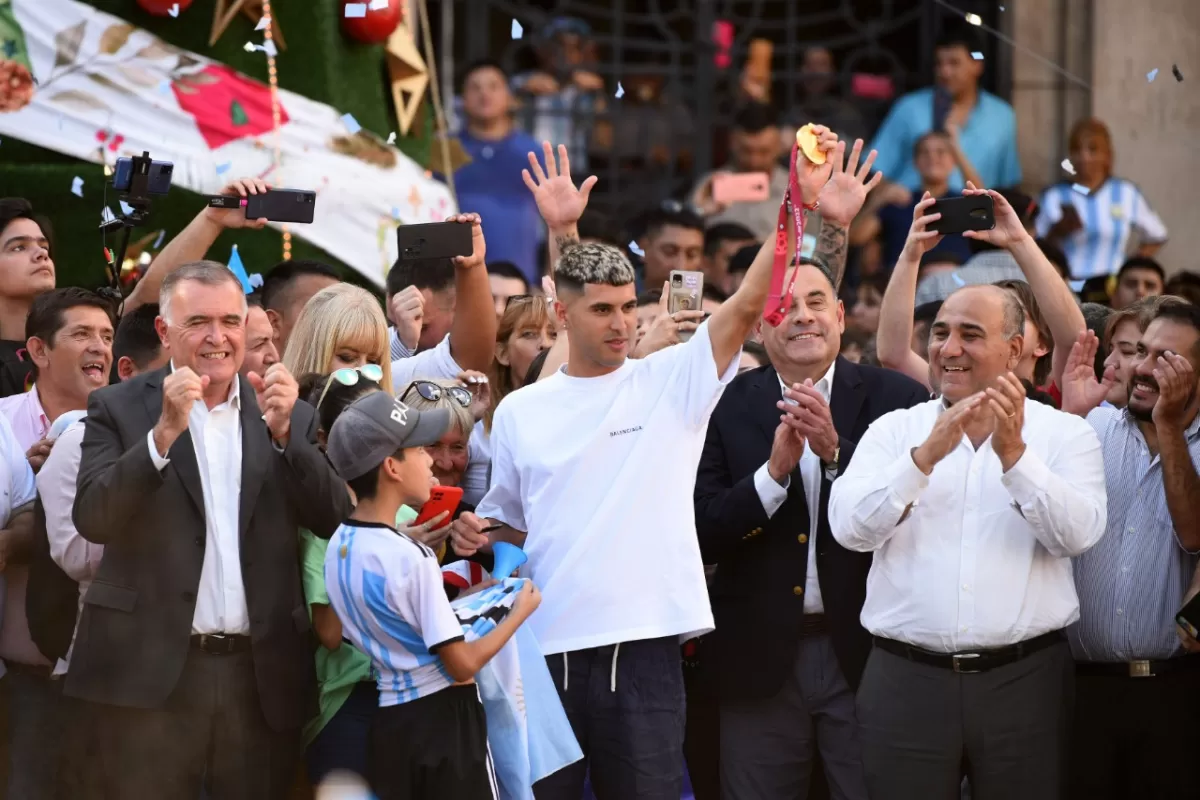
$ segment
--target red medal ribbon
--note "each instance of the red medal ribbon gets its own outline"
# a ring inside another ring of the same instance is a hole
[[[787,258],[787,218],[789,208],[792,213],[794,223],[796,250],[792,264],[799,264],[803,235],[803,196],[799,188],[796,171],[796,166],[799,150],[797,145],[793,144],[790,160],[788,186],[779,210],[771,284],[763,319],[770,325],[774,327],[782,323],[790,309],[796,272],[792,273],[785,290],[783,284]],[[793,202],[793,196],[798,198],[799,202]]]

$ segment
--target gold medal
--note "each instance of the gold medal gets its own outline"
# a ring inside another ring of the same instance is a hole
[[[818,148],[818,143],[813,124],[809,123],[799,129],[796,134],[797,145],[806,158],[812,163],[820,165],[826,163],[826,152]]]

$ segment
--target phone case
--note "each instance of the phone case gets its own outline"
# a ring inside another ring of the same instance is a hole
[[[1177,613],[1176,618],[1177,623],[1194,638],[1200,639],[1200,594],[1190,601]]]
[[[463,491],[460,487],[436,486],[431,489],[430,498],[422,507],[421,512],[414,521],[413,525],[419,525],[435,517],[444,511],[448,511],[449,515],[444,521],[444,525],[450,524],[463,496]]]
[[[704,277],[702,272],[673,270],[669,276],[668,312],[673,314],[678,311],[693,311],[701,309],[703,296],[703,285]],[[680,331],[679,337],[681,341],[687,341],[693,333],[689,331]]]
[[[402,225],[397,228],[398,253],[401,260],[431,259],[452,258],[458,256],[469,256],[473,252],[471,225],[455,222]]]
[[[713,176],[713,197],[714,201],[723,205],[745,202],[759,202],[767,200],[770,194],[770,176],[766,173],[719,173]]]
[[[312,191],[280,189],[260,194],[251,195],[247,198],[245,214],[247,219],[260,219],[265,218],[272,221],[304,224],[311,223],[314,218],[316,193]]]
[[[929,213],[940,213],[942,218],[931,223],[930,228],[942,234],[956,234],[971,230],[975,231],[990,230],[995,227],[993,199],[987,195],[975,195],[950,198],[939,200],[932,206]]]

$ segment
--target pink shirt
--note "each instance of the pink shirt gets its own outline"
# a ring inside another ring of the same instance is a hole
[[[38,650],[31,637],[26,619],[25,600],[28,577],[28,567],[24,565],[9,565],[4,572],[7,579],[2,626],[0,630],[0,659],[28,665],[48,665],[52,663]],[[0,412],[7,420],[20,446],[26,451],[49,432],[52,421],[48,419],[42,407],[35,385],[29,392],[0,399]]]

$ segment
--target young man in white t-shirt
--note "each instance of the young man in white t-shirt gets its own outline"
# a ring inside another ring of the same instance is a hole
[[[587,771],[599,798],[679,798],[681,794],[685,705],[679,642],[713,628],[694,522],[693,489],[708,420],[726,384],[737,374],[740,346],[763,313],[772,279],[774,241],[764,245],[738,291],[685,342],[641,359],[628,359],[635,338],[637,303],[633,268],[620,249],[579,242],[575,227],[595,178],[588,178],[578,190],[571,181],[565,148],[559,147],[560,174],[549,144],[544,151],[547,175],[531,154],[532,175],[525,176],[551,232],[558,327],[569,339],[567,363],[561,371],[504,398],[492,424],[492,485],[475,514],[463,514],[450,533],[456,551],[465,556],[503,540],[524,547],[529,559],[522,572],[541,587],[546,600],[532,625],[586,758],[537,784],[537,798],[579,798]],[[805,207],[846,201],[837,191],[821,193],[836,163],[839,171],[844,150],[830,131],[818,127],[819,146],[831,154],[823,167],[802,160],[797,170]]]
[[[331,428],[327,450],[329,460],[357,497],[356,509],[331,537],[325,560],[325,579],[330,602],[342,624],[344,635],[371,659],[381,701],[371,725],[368,760],[371,785],[379,800],[413,800],[417,798],[493,798],[498,796],[487,738],[486,719],[473,676],[496,654],[537,607],[540,596],[531,581],[526,581],[507,612],[490,632],[468,643],[446,596],[439,564],[432,550],[392,527],[400,505],[420,506],[428,500],[432,484],[431,459],[423,447],[436,443],[452,424],[446,409],[419,412],[384,392],[372,392],[348,406]]]

